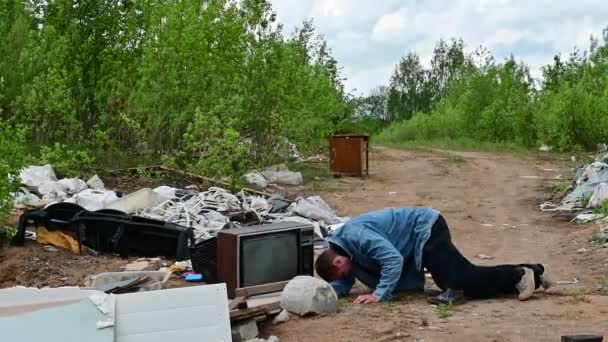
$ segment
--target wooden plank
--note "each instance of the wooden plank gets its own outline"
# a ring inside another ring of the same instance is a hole
[[[280,282],[272,283],[248,287],[240,288],[235,289],[235,294],[237,297],[240,296],[249,297],[257,295],[270,293],[282,291],[286,285],[287,285],[288,281],[284,281]]]
[[[239,309],[246,309],[247,307],[247,301],[245,296],[239,296],[230,301],[229,306],[229,310],[232,311],[238,308]]]
[[[230,312],[230,320],[231,322],[249,319],[270,314],[271,313],[282,310],[279,302],[276,302],[265,305],[257,307],[245,309],[246,310],[235,310]]]

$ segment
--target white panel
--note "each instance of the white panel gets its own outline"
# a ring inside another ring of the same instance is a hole
[[[164,342],[181,340],[231,342],[231,337],[227,294],[225,284],[201,286],[118,295],[116,305],[116,342]]]

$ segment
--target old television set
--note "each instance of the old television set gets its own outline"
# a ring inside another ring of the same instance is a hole
[[[217,234],[217,269],[218,281],[226,283],[229,298],[234,298],[236,289],[256,286],[287,281],[298,275],[313,275],[314,243],[314,229],[312,225],[293,222],[276,223],[222,230]]]

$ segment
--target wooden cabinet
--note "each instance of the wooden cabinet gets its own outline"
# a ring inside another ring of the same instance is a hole
[[[330,167],[331,173],[335,176],[352,176],[359,177],[368,176],[369,172],[369,135],[340,134],[342,135],[335,135],[330,138]]]

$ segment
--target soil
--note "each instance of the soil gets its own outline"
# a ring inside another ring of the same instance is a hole
[[[540,212],[538,205],[551,195],[545,190],[554,184],[553,178],[558,175],[568,176],[572,173],[567,162],[544,155],[519,155],[438,151],[406,151],[375,147],[371,154],[369,178],[319,179],[303,188],[289,189],[288,194],[307,193],[321,194],[341,215],[354,216],[370,210],[390,206],[431,206],[441,211],[448,221],[456,244],[465,256],[479,264],[538,262],[548,265],[558,279],[578,278],[579,284],[553,288],[522,303],[513,298],[472,301],[460,306],[439,308],[427,304],[425,294],[398,295],[393,302],[365,305],[352,304],[353,298],[342,299],[340,313],[320,317],[294,318],[287,323],[275,326],[267,322],[261,328],[262,336],[277,335],[282,342],[315,341],[558,341],[561,335],[576,333],[608,333],[608,297],[601,294],[608,292],[608,249],[589,241],[589,237],[598,230],[597,224],[575,225],[560,217]],[[120,271],[128,261],[114,256],[75,255],[65,250],[50,252],[35,242],[29,242],[23,247],[1,247],[0,252],[0,288],[14,286],[53,286],[82,285],[88,276],[109,271]],[[168,179],[160,175],[155,183],[117,177],[106,182],[111,186],[127,192],[138,187],[165,184]],[[169,287],[188,286],[183,280],[171,279]],[[175,179],[175,185],[188,185],[188,180]],[[490,260],[476,258],[481,253],[495,258]],[[354,293],[364,293],[365,289],[359,285]],[[586,252],[576,252],[584,246]],[[429,279],[429,289],[434,287]]]
[[[597,287],[603,284],[608,291],[605,275],[608,264],[608,249],[588,241],[590,236],[599,229],[596,224],[576,225],[540,211],[538,206],[548,196],[545,189],[552,185],[554,176],[571,174],[568,165],[561,160],[535,155],[518,155],[437,151],[403,151],[377,147],[370,156],[371,174],[367,180],[344,178],[332,181],[331,192],[321,194],[341,215],[354,216],[373,209],[390,206],[431,206],[441,211],[449,223],[455,243],[466,257],[478,264],[537,262],[547,264],[558,279],[579,279],[579,284],[559,287],[535,295],[531,300],[521,302],[514,298],[473,301],[451,308],[437,308],[426,303],[426,295],[404,295],[391,302],[368,305],[351,304],[353,298],[341,299],[341,311],[333,315],[292,320],[277,326],[266,324],[262,330],[264,335],[276,335],[284,342],[309,341],[558,341],[561,335],[585,332],[608,333],[608,296],[602,296]],[[495,257],[490,260],[476,258],[480,253]],[[584,254],[576,251],[583,247],[589,249]]]

